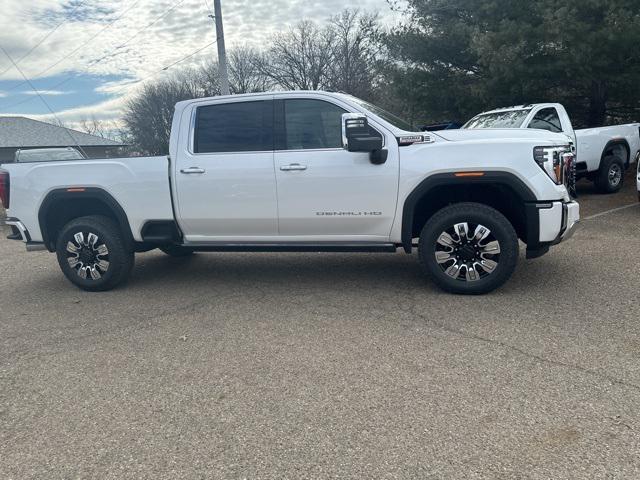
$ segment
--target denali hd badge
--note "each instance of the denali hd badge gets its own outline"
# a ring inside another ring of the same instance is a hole
[[[381,216],[383,212],[316,212],[316,216]]]

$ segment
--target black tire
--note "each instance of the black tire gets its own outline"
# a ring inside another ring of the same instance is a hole
[[[603,159],[595,181],[596,186],[601,193],[614,193],[620,190],[623,186],[625,167],[623,160],[616,156],[608,156]]]
[[[57,240],[56,249],[58,262],[64,274],[73,284],[86,291],[105,291],[110,290],[126,282],[134,264],[134,251],[128,247],[118,226],[114,221],[107,217],[101,216],[85,216],[71,221],[63,227]],[[98,239],[93,240],[92,234]],[[75,236],[82,233],[82,237]],[[94,270],[97,274],[94,278]]]
[[[172,257],[179,258],[184,257],[188,257],[194,254],[194,250],[185,247],[175,246],[170,246],[166,247],[161,247],[160,250],[166,254]]]
[[[427,275],[442,289],[451,293],[476,295],[490,292],[501,286],[510,278],[517,264],[519,253],[518,237],[511,223],[498,211],[480,203],[459,203],[444,208],[432,216],[425,224],[420,235],[418,249],[420,262]],[[438,241],[448,241],[440,236],[446,233],[452,239],[452,247],[446,247]],[[457,236],[456,226],[466,224],[467,234],[463,236]],[[478,239],[487,229],[489,233],[478,242],[473,234],[478,232]],[[489,253],[496,250],[496,245],[497,241],[497,253]],[[440,262],[436,259],[436,255],[440,257]],[[484,231],[479,227],[486,227]],[[452,258],[446,260],[447,255]]]

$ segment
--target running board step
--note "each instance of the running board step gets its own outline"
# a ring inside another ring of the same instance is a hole
[[[389,253],[395,253],[398,247],[392,243],[361,243],[357,242],[353,243],[303,243],[209,243],[205,244],[193,243],[187,243],[181,246],[197,251],[222,252],[346,252],[366,252]]]

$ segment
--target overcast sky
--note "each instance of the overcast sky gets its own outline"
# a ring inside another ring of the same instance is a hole
[[[120,117],[124,100],[141,85],[138,80],[149,78],[159,78],[167,73],[156,74],[163,68],[213,41],[215,37],[213,21],[207,17],[213,0],[3,0],[0,20],[0,46],[5,49],[41,93],[60,119],[71,124],[84,117],[112,119]],[[285,29],[303,18],[323,21],[348,6],[370,12],[378,12],[385,22],[390,23],[397,19],[386,0],[362,0],[355,2],[340,0],[222,0],[225,35],[227,48],[246,43],[260,46],[275,32]],[[0,115],[14,114],[46,119],[48,109],[0,50]],[[169,70],[173,71],[184,65],[200,63],[216,56],[216,48],[213,44],[189,60]]]

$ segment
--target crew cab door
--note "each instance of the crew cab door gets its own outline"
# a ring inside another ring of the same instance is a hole
[[[191,112],[191,117],[183,120],[190,123],[188,131],[181,127],[179,148],[174,170],[177,215],[179,224],[188,242],[233,241],[244,241],[263,236],[271,237],[277,235],[277,208],[276,185],[273,161],[273,103],[270,96],[246,100],[227,99],[196,104]]]
[[[275,166],[277,183],[280,235],[310,241],[388,241],[396,209],[399,169],[397,140],[380,125],[370,124],[383,138],[389,157],[383,165],[371,164],[369,152],[348,152],[342,148],[342,114],[349,112],[349,106],[341,103],[336,99],[324,97],[314,98],[308,96],[297,98],[288,95],[275,97]]]

